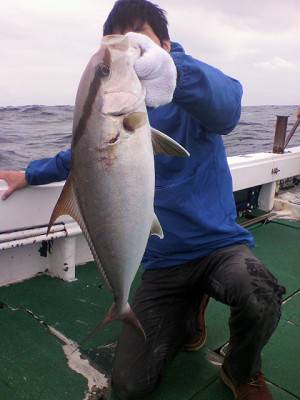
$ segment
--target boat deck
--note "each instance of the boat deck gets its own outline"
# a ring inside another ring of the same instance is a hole
[[[95,393],[87,396],[87,380],[81,375],[69,368],[62,346],[62,342],[49,331],[48,324],[75,342],[80,342],[103,316],[111,303],[111,296],[102,285],[99,275],[94,264],[90,263],[85,266],[77,268],[77,281],[68,283],[42,275],[21,283],[0,288],[0,328],[1,332],[0,351],[0,400],[80,400],[84,399],[95,400],[102,398]],[[277,330],[263,352],[264,371],[269,385],[275,399],[285,400],[300,399],[300,278],[300,223],[280,220],[264,224],[257,224],[251,228],[257,243],[255,253],[269,268],[287,288],[281,321]],[[160,388],[148,398],[152,400],[191,400],[209,399],[228,400],[233,398],[231,392],[220,382],[218,369],[208,361],[207,353],[220,349],[227,341],[229,335],[227,321],[229,314],[228,307],[211,300],[207,313],[208,337],[205,347],[196,353],[180,353],[170,366],[167,371]],[[93,364],[109,375],[111,369],[115,344],[121,325],[117,322],[110,325],[85,344],[83,351]],[[139,279],[138,275],[135,286]]]

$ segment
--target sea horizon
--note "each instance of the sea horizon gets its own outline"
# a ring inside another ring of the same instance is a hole
[[[73,115],[74,106],[61,104],[53,106],[38,104],[31,104],[20,106],[0,106],[0,169],[24,169],[31,160],[56,156],[58,152],[69,148],[71,144]],[[240,120],[235,129],[230,134],[222,136],[228,156],[249,154],[251,153],[272,151],[277,115],[284,115],[289,116],[288,127],[288,133],[296,121],[295,114],[299,107],[298,105],[257,105],[255,106],[243,106]],[[300,131],[298,131],[290,142],[289,147],[300,146]]]

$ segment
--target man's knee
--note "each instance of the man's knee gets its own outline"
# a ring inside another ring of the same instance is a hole
[[[113,381],[112,382],[112,388],[114,393],[119,400],[128,400],[139,399],[138,394],[135,389],[134,387],[129,387],[131,386],[127,384],[121,385],[120,383]]]
[[[246,307],[248,315],[252,318],[265,318],[275,316],[280,316],[282,297],[285,292],[285,288],[279,284],[277,280],[265,266],[260,261],[255,258],[249,258],[251,257],[245,259],[247,273],[249,278],[246,278],[245,282],[249,281],[246,285],[247,288],[242,295],[246,301]]]
[[[147,380],[147,376],[143,377],[142,381],[136,381],[133,377],[128,374],[128,371],[116,371],[114,370],[112,374],[112,388],[118,399],[123,400],[135,400],[142,399],[148,394],[152,392],[158,384],[157,382],[152,382]]]
[[[277,325],[278,322],[281,315],[281,298],[275,291],[266,289],[267,288],[263,287],[258,289],[248,296],[248,298],[244,307],[244,318],[248,319],[248,321],[254,324],[264,324],[268,323],[272,325]]]

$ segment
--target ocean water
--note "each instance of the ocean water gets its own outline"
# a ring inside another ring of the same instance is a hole
[[[24,169],[31,160],[54,156],[58,152],[70,147],[72,126],[73,106],[52,106],[30,105],[19,107],[0,107],[0,169]],[[272,151],[272,146],[276,121],[276,115],[289,115],[288,133],[295,121],[295,113],[298,106],[252,106],[243,108],[240,122],[232,133],[223,137],[228,156],[267,151]],[[300,128],[291,141],[289,146],[300,145]]]

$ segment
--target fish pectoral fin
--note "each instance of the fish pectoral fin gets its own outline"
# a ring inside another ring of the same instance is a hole
[[[134,132],[137,129],[143,126],[147,123],[148,118],[146,113],[144,112],[133,112],[125,117],[123,121],[123,125],[126,130],[130,132]]]
[[[49,221],[47,233],[48,234],[52,226],[58,217],[65,215],[70,215],[81,227],[82,218],[77,203],[73,188],[72,179],[71,173],[65,184],[58,200],[55,206]]]
[[[152,140],[152,142],[154,154],[163,154],[172,156],[189,157],[190,153],[182,146],[174,140],[168,136],[161,132],[153,128],[151,128]]]
[[[164,237],[163,231],[159,221],[156,215],[154,213],[154,218],[152,224],[150,232],[150,235],[155,235],[159,237],[161,239],[165,238]]]

